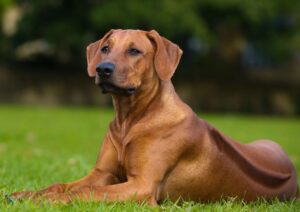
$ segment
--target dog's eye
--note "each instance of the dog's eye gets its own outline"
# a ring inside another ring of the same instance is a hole
[[[135,48],[129,48],[128,51],[129,54],[133,56],[134,56],[138,55],[142,53],[141,51]]]
[[[109,51],[109,47],[107,46],[105,46],[101,48],[101,52],[105,54]]]

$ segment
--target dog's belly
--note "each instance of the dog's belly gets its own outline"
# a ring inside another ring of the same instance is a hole
[[[191,201],[190,200],[198,202],[214,201],[224,197],[231,197],[240,196],[239,189],[234,188],[237,182],[239,184],[239,188],[247,186],[247,182],[237,178],[240,177],[234,173],[236,168],[231,166],[230,161],[224,158],[221,160],[216,158],[215,157],[216,161],[212,161],[213,158],[206,158],[206,160],[199,160],[191,162],[183,162],[179,163],[166,179],[159,189],[159,193],[158,197],[159,201],[169,198],[173,201],[177,201],[179,197],[180,198],[187,201]]]
[[[169,198],[175,202],[178,198],[185,200],[190,200],[199,202],[214,201],[219,200],[222,198],[237,198],[249,201],[256,200],[257,198],[262,197],[269,199],[275,198],[284,199],[290,199],[295,197],[297,186],[297,179],[295,170],[291,169],[290,176],[283,180],[281,179],[275,179],[279,181],[273,185],[268,185],[269,180],[275,180],[262,175],[258,177],[266,177],[267,184],[260,182],[247,171],[248,167],[243,168],[225,153],[221,154],[218,153],[215,148],[209,148],[198,155],[200,156],[192,161],[181,161],[168,176],[158,190],[158,200],[161,201],[166,198]],[[265,148],[262,142],[258,142],[258,149],[262,148],[262,149],[266,155],[270,155],[271,160],[275,163],[271,165],[278,170],[285,170],[286,173],[287,166],[282,163],[279,163],[283,155],[274,155],[273,147],[269,148]],[[245,145],[246,148],[253,148],[252,144],[248,146]],[[263,161],[264,163],[269,161]],[[259,160],[259,158],[254,159]]]

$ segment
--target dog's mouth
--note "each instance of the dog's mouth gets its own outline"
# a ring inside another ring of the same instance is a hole
[[[113,93],[113,94],[129,96],[135,93],[136,92],[136,88],[132,87],[125,88],[117,86],[112,83],[108,82],[101,82],[98,84],[101,89],[102,89],[102,93]]]

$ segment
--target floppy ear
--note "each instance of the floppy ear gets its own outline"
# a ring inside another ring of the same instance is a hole
[[[147,35],[154,44],[156,48],[154,59],[154,65],[157,73],[160,79],[165,81],[170,80],[174,73],[179,63],[182,53],[182,51],[178,46],[167,39],[159,35],[155,30],[151,30]]]
[[[97,41],[88,45],[86,49],[87,63],[87,68],[88,74],[90,77],[94,77],[96,74],[96,63],[97,63],[96,59],[100,60],[100,54],[97,53],[99,53],[99,49],[104,41],[113,33],[113,30],[110,30],[109,32],[104,35],[104,37]]]
[[[98,49],[99,49],[99,45],[100,41],[97,41],[88,45],[86,50],[87,60],[87,68],[88,74],[90,77],[94,77],[96,73],[95,65],[92,65],[92,61],[96,54]]]

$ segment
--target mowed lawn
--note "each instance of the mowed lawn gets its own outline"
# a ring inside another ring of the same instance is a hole
[[[99,148],[110,121],[113,117],[114,112],[110,109],[92,108],[57,107],[16,106],[6,105],[0,107],[0,211],[130,211],[159,211],[163,210],[172,211],[251,211],[300,211],[300,201],[267,203],[263,201],[247,204],[237,201],[224,201],[208,204],[199,204],[188,202],[177,204],[167,201],[159,207],[151,208],[144,204],[138,204],[130,202],[122,203],[87,203],[75,202],[68,205],[53,205],[45,202],[37,204],[29,201],[9,203],[6,200],[5,195],[15,191],[24,190],[35,190],[55,182],[65,182],[74,180],[86,175],[95,163]],[[295,165],[300,176],[300,118],[286,118],[220,114],[200,114],[200,116],[232,138],[245,143],[260,138],[269,138],[279,143],[288,154]]]

